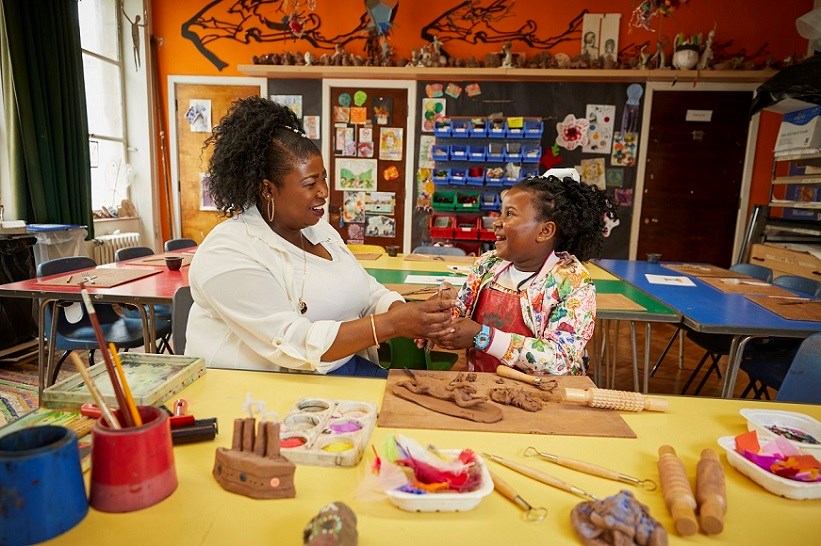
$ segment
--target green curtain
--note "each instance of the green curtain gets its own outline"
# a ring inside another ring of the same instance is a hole
[[[6,113],[7,118],[17,116],[10,122],[9,139],[12,174],[19,199],[24,200],[25,219],[30,223],[52,223],[88,225],[89,237],[93,237],[88,126],[77,0],[0,0],[5,22],[5,35],[11,69],[14,104]],[[7,79],[7,66],[2,62],[4,85]]]

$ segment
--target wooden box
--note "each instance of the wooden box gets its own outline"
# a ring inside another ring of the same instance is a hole
[[[750,263],[771,268],[775,277],[786,274],[796,275],[816,280],[821,282],[821,260],[808,252],[804,252],[770,244],[752,244],[750,256]]]
[[[157,405],[163,403],[205,373],[205,361],[199,357],[137,353],[121,353],[120,356],[128,384],[137,405]],[[84,403],[94,402],[80,375],[76,374],[45,389],[41,406],[56,409],[66,409],[77,410]],[[101,362],[87,369],[107,404],[117,407],[117,402],[104,363]]]

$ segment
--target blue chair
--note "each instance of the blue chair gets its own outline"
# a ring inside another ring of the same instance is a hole
[[[793,291],[805,296],[814,297],[821,297],[821,282],[808,278],[795,275],[783,275],[775,278],[772,282],[773,284]]]
[[[115,262],[117,262],[154,255],[154,251],[151,248],[142,246],[119,248],[115,253]],[[171,306],[165,305],[155,305],[154,308],[155,317],[158,323],[171,323],[172,319],[172,311]],[[157,335],[157,351],[162,352],[166,351],[170,354],[174,354],[169,342],[170,332],[164,336]],[[141,319],[141,314],[139,310],[126,307],[122,308],[123,316],[134,319]]]
[[[416,254],[439,255],[466,256],[465,251],[461,248],[449,246],[432,246],[422,245],[413,249],[412,253]]]
[[[186,248],[195,247],[197,246],[197,242],[192,239],[188,238],[178,238],[176,239],[170,239],[164,243],[164,251],[169,252]]]
[[[64,361],[73,350],[90,350],[89,360],[93,362],[93,353],[99,346],[90,320],[82,303],[63,301],[59,301],[46,309],[45,321],[43,334],[49,345],[48,358],[46,370],[46,381],[48,385],[53,384]],[[106,342],[112,342],[119,348],[129,349],[144,345],[142,320],[126,318],[118,314],[110,304],[95,303],[94,307]],[[83,256],[52,259],[37,265],[37,278],[97,267],[93,259]],[[64,310],[70,306],[76,306],[77,313],[71,313],[72,318],[76,315],[79,319],[70,321]],[[66,351],[54,365],[54,357],[56,350]]]
[[[750,382],[743,392],[741,397],[745,397],[752,390],[756,398],[764,398],[769,399],[768,388],[778,390],[775,400],[806,403],[821,403],[821,332],[817,332],[792,347],[778,346],[774,348],[760,349],[745,356],[740,367],[750,377]]]
[[[193,300],[189,286],[185,286],[177,289],[173,297],[172,326],[172,336],[174,351],[178,354],[184,354],[186,343],[186,331],[188,319]]]
[[[773,278],[773,273],[771,269],[767,267],[748,263],[741,263],[731,266],[729,269],[736,272],[747,275],[755,279],[767,282],[772,282]]]

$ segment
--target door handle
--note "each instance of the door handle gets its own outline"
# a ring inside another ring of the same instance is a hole
[[[653,223],[658,223],[658,219],[656,218],[649,218],[645,217],[644,219],[644,223],[646,224]]]

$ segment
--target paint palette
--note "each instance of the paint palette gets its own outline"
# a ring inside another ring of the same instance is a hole
[[[315,398],[302,398],[288,412],[282,422],[281,433],[281,454],[293,463],[320,466],[354,466],[359,463],[368,444],[376,422],[377,412],[376,406],[369,402]]]

